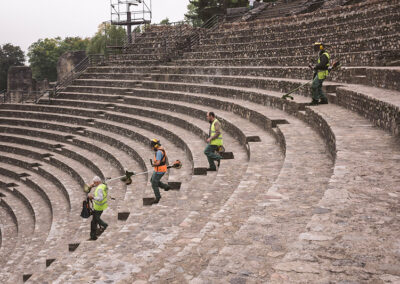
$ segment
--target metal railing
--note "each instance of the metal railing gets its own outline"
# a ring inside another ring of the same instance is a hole
[[[216,14],[209,19],[205,22],[203,24],[201,27],[193,32],[188,39],[186,45],[182,48],[186,51],[192,51],[195,45],[196,47],[200,42],[201,35],[204,34],[205,31],[210,32],[211,32],[217,29],[221,23],[225,22],[226,16],[223,14]]]
[[[74,69],[70,71],[67,75],[61,78],[54,86],[52,92],[43,92],[41,96],[35,100],[37,101],[47,93],[49,100],[58,96],[59,92],[63,90],[82,74],[89,66],[98,66],[105,65],[106,59],[105,55],[99,54],[92,54],[84,58],[80,63],[76,65]]]
[[[2,96],[1,101],[3,103],[13,103],[17,104],[22,103],[36,103],[39,99],[41,97],[50,90],[36,91],[35,91],[13,90],[4,93],[0,93],[0,96]]]
[[[187,21],[171,22],[173,23],[152,25],[141,33],[135,35],[135,40],[130,40],[129,36],[126,36],[121,46],[113,46],[114,51],[120,50],[124,53],[126,53],[133,48],[135,43],[139,43],[142,36],[147,32],[152,32],[152,27],[171,27],[171,29],[166,29],[160,32],[162,35],[159,40],[159,48],[154,53],[159,53],[159,60],[162,62],[167,62],[177,58],[185,52],[193,50],[193,47],[199,43],[201,35],[206,31],[213,31],[218,27],[220,23],[225,21],[225,15],[217,14],[212,17],[208,20],[199,28],[195,28]],[[109,55],[113,54],[113,51],[108,48],[106,50],[106,54]]]
[[[1,92],[0,90],[0,101],[4,103],[6,102],[7,96],[7,92],[6,90],[2,90]]]

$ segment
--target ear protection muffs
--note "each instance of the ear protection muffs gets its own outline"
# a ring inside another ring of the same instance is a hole
[[[159,148],[157,147],[161,146],[161,144],[159,140],[157,139],[152,139],[151,142],[151,144],[150,144],[152,148]]]
[[[324,45],[320,42],[315,42],[314,45],[314,50],[317,51],[322,50],[324,49]]]

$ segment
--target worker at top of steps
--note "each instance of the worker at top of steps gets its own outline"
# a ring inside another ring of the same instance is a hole
[[[322,92],[322,85],[329,73],[330,59],[330,55],[325,49],[324,44],[320,42],[316,42],[314,45],[314,52],[318,52],[318,56],[317,65],[313,66],[314,71],[313,80],[311,87],[312,99],[311,105],[328,104],[327,96]]]
[[[222,157],[218,154],[220,148],[223,147],[222,130],[221,124],[215,116],[214,112],[207,112],[207,119],[210,123],[209,138],[205,141],[209,144],[205,147],[204,153],[207,157],[209,164],[209,168],[207,168],[207,171],[216,171],[216,166],[214,161],[217,161],[218,168],[220,165],[220,161]]]

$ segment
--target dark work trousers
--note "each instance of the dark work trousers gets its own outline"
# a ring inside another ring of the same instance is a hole
[[[160,187],[164,189],[168,188],[168,185],[161,182],[161,178],[163,177],[165,173],[158,173],[154,171],[151,178],[151,182],[152,186],[156,199],[160,199],[161,197],[160,193],[159,188]]]
[[[218,146],[214,145],[212,145],[208,144],[205,149],[204,152],[204,153],[207,157],[209,164],[209,168],[214,169],[216,169],[216,166],[214,162],[216,160],[220,160],[221,158],[221,156],[217,154],[216,153],[217,149],[218,151]]]
[[[322,90],[322,86],[324,81],[324,79],[319,79],[317,75],[316,75],[312,83],[311,87],[312,97],[313,99],[318,101],[318,100],[322,99],[326,100],[327,98],[326,96]]]
[[[102,226],[103,227],[107,227],[108,225],[100,218],[103,212],[104,211],[101,211],[93,210],[93,217],[91,223],[91,228],[90,237],[92,238],[96,237],[96,232],[97,226],[98,224]]]

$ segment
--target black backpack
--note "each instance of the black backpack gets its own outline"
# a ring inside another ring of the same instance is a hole
[[[90,201],[88,197],[87,199],[83,201],[81,214],[79,215],[83,218],[89,218],[92,214],[92,212],[93,214],[92,209],[90,205]]]

